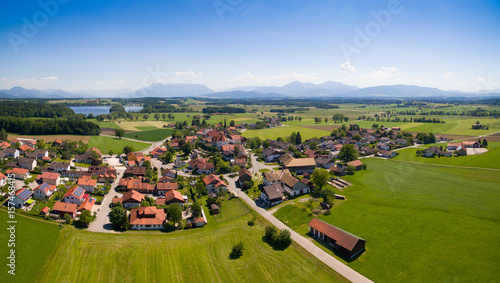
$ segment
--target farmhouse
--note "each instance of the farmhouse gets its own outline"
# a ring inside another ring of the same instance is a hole
[[[252,176],[249,170],[245,168],[241,168],[239,172],[239,183],[241,188],[245,188],[246,186],[245,182],[250,181],[252,180]]]
[[[391,151],[381,150],[380,153],[381,156],[387,158],[392,158],[396,156],[396,153],[393,151]]]
[[[356,170],[361,170],[362,168],[363,164],[360,160],[357,160],[349,162],[348,161],[347,165],[350,165],[354,166]]]
[[[136,229],[138,230],[143,229],[148,230],[157,229],[161,229],[165,221],[166,217],[165,213],[163,209],[158,209],[153,206],[151,207],[141,207],[132,209],[130,216],[130,229]]]
[[[300,174],[305,172],[312,173],[314,170],[316,166],[316,162],[315,162],[314,158],[295,158],[291,157],[293,158],[287,160],[283,162],[283,168],[295,173]]]
[[[209,174],[211,175],[206,176],[203,180],[204,183],[208,192],[212,192],[219,193],[220,190],[226,190],[227,186],[218,176],[214,174]]]
[[[365,250],[365,246],[366,240],[365,240],[336,227],[316,218],[313,218],[309,223],[309,232],[313,235],[321,239],[334,248],[340,253],[348,258],[352,258],[361,253]]]
[[[275,184],[268,186],[264,186],[262,191],[260,195],[261,200],[268,204],[268,205],[273,206],[280,203],[285,199],[284,195],[284,191],[283,187],[279,184]]]
[[[308,185],[303,182],[300,181],[294,177],[290,174],[283,174],[280,181],[282,186],[284,190],[285,191],[292,196],[301,195],[305,193],[308,193],[310,189]]]

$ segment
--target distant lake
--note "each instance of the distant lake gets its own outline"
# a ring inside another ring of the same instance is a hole
[[[83,114],[87,115],[91,113],[95,116],[102,114],[108,114],[111,106],[67,106],[72,109],[73,109],[76,114]],[[127,112],[130,111],[137,112],[139,111],[144,107],[140,106],[124,106],[124,107]]]

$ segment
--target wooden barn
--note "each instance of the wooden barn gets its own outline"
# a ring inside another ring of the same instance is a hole
[[[313,235],[321,239],[330,245],[340,253],[348,258],[352,258],[361,253],[365,250],[365,246],[366,240],[363,239],[356,236],[316,218],[313,218],[309,223],[309,232]]]

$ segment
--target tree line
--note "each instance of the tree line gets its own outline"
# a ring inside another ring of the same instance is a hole
[[[65,134],[82,135],[99,135],[101,131],[99,126],[94,123],[81,120],[57,119],[21,119],[9,117],[0,117],[0,128],[5,129],[7,132],[12,133],[26,135],[61,135]]]
[[[25,102],[15,100],[17,101],[4,101],[0,103],[0,116],[5,117],[25,118],[30,117],[50,118],[59,117],[65,117],[74,116],[75,112],[71,109],[62,105],[45,103],[46,102]]]
[[[211,106],[213,107],[209,107],[203,108],[202,112],[205,113],[246,113],[246,110],[243,108],[236,107],[224,106],[219,107]]]

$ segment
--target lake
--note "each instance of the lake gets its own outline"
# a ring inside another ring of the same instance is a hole
[[[67,106],[72,109],[73,109],[76,114],[83,114],[87,115],[91,113],[95,116],[102,114],[108,114],[111,106]],[[140,111],[143,107],[141,106],[124,106],[124,107],[127,112],[131,111],[136,112]]]

